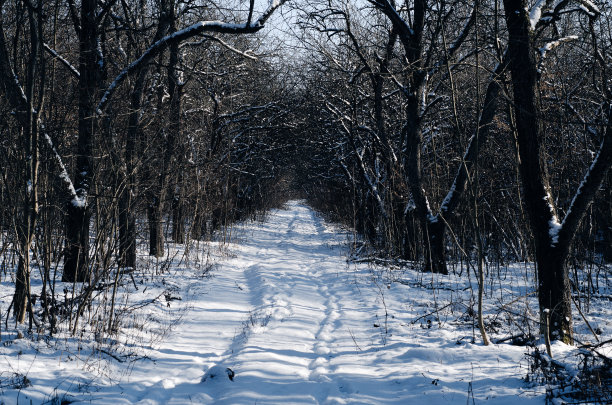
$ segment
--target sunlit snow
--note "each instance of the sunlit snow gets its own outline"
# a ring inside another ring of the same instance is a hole
[[[346,263],[348,235],[327,223],[302,202],[290,202],[286,209],[270,212],[265,221],[240,225],[224,236],[232,243],[193,243],[188,254],[180,245],[170,245],[167,261],[150,259],[141,251],[133,281],[126,277],[123,287],[128,292],[121,298],[125,308],[119,342],[108,338],[98,342],[94,333],[72,336],[61,333],[54,339],[16,339],[16,333],[3,333],[0,349],[0,376],[6,381],[13,376],[26,376],[30,386],[1,388],[0,402],[5,404],[76,403],[114,404],[456,404],[473,403],[508,404],[542,404],[545,388],[524,383],[528,368],[525,347],[502,343],[483,347],[469,310],[475,304],[466,273],[445,276],[411,270],[376,268],[363,263]],[[538,317],[530,268],[518,266],[502,271],[503,280],[487,286],[485,320],[500,332],[490,331],[494,342],[515,332],[511,317],[498,316],[503,306],[507,311]],[[609,333],[609,309],[591,310],[591,321]],[[10,300],[10,281],[3,281],[0,308],[4,314]],[[559,359],[572,348],[556,343],[552,351]],[[35,291],[41,282],[34,282]]]

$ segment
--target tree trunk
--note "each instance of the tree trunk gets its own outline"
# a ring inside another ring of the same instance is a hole
[[[552,247],[549,245],[545,245],[536,250],[536,258],[538,274],[538,298],[540,309],[540,320],[543,327],[546,325],[546,317],[549,317],[550,338],[553,340],[557,339],[569,343],[573,343],[572,309],[571,306],[571,287],[567,262],[568,253],[559,248]],[[543,331],[545,334],[549,331]]]
[[[75,182],[74,185],[78,198],[69,202],[66,211],[66,239],[63,281],[68,282],[82,282],[87,280],[89,275],[88,263],[89,247],[89,224],[91,215],[87,200],[90,187],[93,180],[92,165],[93,143],[97,125],[96,110],[97,94],[101,78],[101,56],[98,52],[99,46],[99,39],[96,16],[96,0],[81,0],[81,17],[79,33],[79,116]]]
[[[157,257],[162,257],[164,254],[164,240],[162,215],[162,207],[158,198],[153,198],[147,210],[149,229],[149,255]]]
[[[411,260],[415,261],[419,259],[420,255],[420,250],[419,252],[420,245],[418,242],[419,238],[418,231],[418,227],[412,211],[406,213],[403,218],[402,241],[402,258],[406,260]]]
[[[120,197],[119,206],[119,251],[120,265],[125,268],[135,268],[136,264],[136,223],[135,219],[132,194],[133,194],[133,185],[127,186],[127,184]]]
[[[20,242],[20,255],[16,278],[14,298],[14,312],[17,323],[24,323],[26,311],[30,311],[30,330],[32,326],[32,307],[30,291],[30,252],[39,215],[38,198],[39,144],[39,118],[42,108],[42,100],[44,100],[44,67],[38,62],[42,60],[42,2],[35,11],[32,7],[28,8],[28,16],[30,28],[30,41],[31,47],[27,75],[25,94],[27,98],[27,110],[21,112],[23,134],[25,141],[25,152],[26,156],[25,163],[26,181],[24,187],[23,217],[19,236]],[[39,105],[35,105],[35,91],[37,80],[40,80],[39,90],[36,98],[40,100]]]
[[[145,90],[145,84],[149,68],[145,65],[139,71],[131,95],[131,106],[128,124],[125,158],[125,166],[124,175],[125,187],[120,197],[119,228],[119,255],[122,266],[134,268],[136,264],[136,228],[134,200],[136,193],[136,140],[140,130],[139,117],[141,113],[143,95]],[[147,213],[149,219],[150,237],[150,254],[156,256],[163,256],[163,230],[161,222],[161,208],[158,202],[152,200]],[[171,14],[169,10],[171,3],[167,0],[162,0],[160,4],[160,13],[158,25],[153,41],[154,44],[165,35],[169,27]]]
[[[29,268],[29,258],[25,257],[20,257],[19,260],[15,283],[15,290],[13,300],[14,309],[14,314],[16,322],[22,324],[25,320],[26,311],[28,306],[28,299],[30,291],[30,287],[29,283],[30,279]]]
[[[138,74],[134,87],[131,94],[130,111],[126,136],[126,142],[125,155],[122,173],[123,181],[123,187],[119,199],[119,254],[120,266],[128,268],[135,268],[136,264],[136,225],[134,209],[134,198],[136,191],[136,163],[135,159],[136,149],[136,139],[138,135],[140,126],[139,121],[139,116],[141,112],[142,97],[144,90],[146,77],[148,69],[143,68]]]
[[[181,244],[185,243],[185,228],[184,209],[181,196],[178,194],[173,198],[172,205],[172,226],[173,224],[172,233],[172,238],[175,243]]]
[[[425,249],[425,270],[435,273],[448,274],[448,271],[446,263],[445,242],[445,226],[444,222],[438,220],[434,222],[430,221],[426,222],[424,230],[426,232]]]
[[[537,86],[537,73],[533,39],[526,0],[504,0],[506,20],[509,33],[508,52],[513,88],[516,135],[519,159],[519,169],[524,199],[531,229],[534,236],[536,264],[539,278],[538,295],[542,320],[550,313],[550,333],[556,338],[568,343],[573,343],[571,301],[571,288],[565,264],[568,250],[567,246],[557,247],[558,241],[552,236],[559,231],[555,227],[558,222],[549,190],[548,176],[540,144],[542,131]],[[542,328],[543,334],[548,332]]]
[[[65,218],[66,224],[66,236],[64,256],[64,269],[62,277],[62,282],[85,282],[88,278],[89,231],[90,213],[87,207],[76,206],[71,202],[67,205]]]

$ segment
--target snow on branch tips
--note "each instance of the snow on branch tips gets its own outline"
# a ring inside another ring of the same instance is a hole
[[[566,42],[568,42],[579,39],[578,38],[578,36],[573,35],[571,36],[564,37],[547,43],[542,47],[539,49],[542,59],[544,59],[545,58],[547,53],[557,47]]]
[[[596,17],[600,15],[602,13],[599,9],[592,1],[588,0],[579,0],[578,2],[580,5],[580,9],[582,10],[591,17]]]

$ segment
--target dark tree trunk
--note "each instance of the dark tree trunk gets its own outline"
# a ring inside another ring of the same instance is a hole
[[[135,268],[136,264],[136,224],[134,212],[134,207],[132,195],[133,186],[131,187],[126,186],[126,189],[121,193],[119,204],[119,250],[120,266],[127,268]]]
[[[418,218],[423,234],[423,240],[425,259],[425,269],[446,274],[447,272],[445,256],[444,233],[445,222],[433,215],[423,188],[421,156],[421,150],[423,141],[421,107],[425,101],[424,96],[424,91],[427,81],[429,66],[424,66],[423,51],[426,14],[431,8],[427,0],[414,0],[412,10],[412,18],[409,25],[400,15],[395,8],[394,2],[383,0],[375,4],[390,20],[404,48],[406,59],[410,67],[409,71],[409,81],[406,87],[407,100],[405,122],[402,131],[402,138],[405,143],[405,151],[403,151],[404,174],[415,206],[414,215]],[[474,7],[470,19],[446,55],[440,62],[440,66],[446,64],[467,37],[469,31],[476,21],[478,9]],[[495,112],[495,104],[491,110]],[[455,197],[458,201],[459,194]]]
[[[65,218],[66,224],[66,236],[64,256],[64,269],[62,277],[62,281],[67,282],[85,282],[88,278],[89,231],[90,213],[86,207],[76,206],[71,202],[67,205]]]
[[[143,69],[138,75],[131,96],[131,108],[128,120],[128,124],[125,155],[125,159],[122,176],[124,181],[124,187],[119,198],[119,251],[120,265],[129,268],[135,268],[136,264],[136,225],[134,209],[134,196],[136,192],[136,164],[135,160],[136,146],[136,140],[139,130],[139,118],[142,97],[146,75],[146,69]]]
[[[92,164],[93,145],[97,122],[95,109],[101,76],[100,57],[98,53],[100,39],[98,34],[96,14],[96,0],[81,0],[81,18],[79,30],[79,114],[78,137],[74,185],[78,198],[69,202],[66,211],[66,240],[64,264],[64,270],[62,280],[66,282],[82,282],[87,280],[89,276],[88,262],[89,250],[89,224],[91,215],[88,203],[88,193],[93,179]]]
[[[172,202],[172,216],[173,220],[172,225],[173,225],[172,232],[172,238],[175,243],[185,243],[185,228],[184,209],[182,199],[180,194],[175,196]]]
[[[170,187],[169,181],[174,159],[180,119],[180,89],[177,70],[178,58],[178,43],[171,43],[170,48],[170,59],[168,67],[168,90],[170,94],[170,123],[166,129],[166,138],[161,165],[158,175],[156,188],[153,192],[149,202],[148,213],[150,245],[149,254],[160,258],[164,253],[163,217],[165,201]],[[160,23],[169,28],[170,32],[176,32],[175,21],[174,1],[166,0],[161,3]],[[158,110],[161,111],[163,94],[159,93],[158,98]],[[174,198],[174,188],[171,194]]]
[[[18,235],[20,246],[20,254],[15,283],[14,304],[14,314],[18,323],[24,323],[26,311],[30,311],[30,330],[32,326],[32,309],[30,285],[30,252],[39,215],[38,198],[39,146],[39,118],[42,108],[42,101],[44,97],[44,66],[38,62],[42,60],[42,15],[41,4],[36,11],[31,6],[28,10],[28,15],[31,47],[25,89],[26,102],[25,109],[18,114],[25,148],[25,167],[26,181],[24,187],[23,216]],[[40,100],[39,105],[35,104],[35,97]],[[40,86],[36,86],[37,79],[41,81]],[[34,91],[38,87],[39,91]]]
[[[538,293],[542,320],[549,316],[552,322],[550,328],[552,335],[566,342],[572,342],[571,307],[571,292],[567,269],[565,265],[567,248],[562,252],[557,252],[551,237],[551,226],[557,221],[553,203],[549,191],[548,176],[540,145],[542,130],[539,114],[537,84],[537,73],[533,39],[527,10],[528,5],[525,0],[504,0],[506,20],[509,32],[508,54],[513,86],[514,110],[516,121],[516,132],[519,157],[519,169],[525,202],[532,232],[534,236],[536,261],[539,279]]]
[[[436,221],[427,221],[425,228],[426,235],[425,254],[425,270],[435,273],[448,274],[448,271],[446,263],[445,240],[445,225],[442,221],[438,220]]]
[[[443,221],[433,216],[423,189],[421,154],[422,144],[421,121],[418,113],[419,101],[416,96],[411,96],[408,101],[406,123],[404,127],[406,144],[405,172],[411,194],[415,207],[414,213],[417,217],[421,227],[423,236],[424,270],[438,273],[447,274],[444,238],[445,225]],[[424,85],[419,78],[420,86]],[[420,89],[415,93],[420,94]]]
[[[147,210],[149,229],[149,255],[157,257],[162,257],[164,254],[164,240],[162,214],[161,209],[161,205],[158,199],[154,198],[151,202]]]
[[[573,343],[571,300],[571,287],[568,274],[567,261],[571,245],[579,225],[594,197],[599,189],[612,162],[612,94],[607,93],[607,123],[599,150],[575,195],[563,221],[558,220],[553,200],[549,192],[549,179],[540,143],[543,130],[540,117],[537,83],[537,69],[532,29],[527,10],[527,0],[504,0],[505,15],[509,34],[508,49],[509,63],[512,79],[520,177],[531,230],[534,236],[535,254],[539,277],[538,294],[542,319],[550,318],[550,331],[552,336],[567,343]]]
[[[183,148],[180,143],[181,137],[181,124],[182,84],[179,72],[179,65],[180,59],[178,42],[169,46],[169,63],[167,71],[168,77],[168,89],[170,96],[170,124],[168,130],[166,164],[167,169],[172,170],[172,162],[176,159],[180,159]],[[177,173],[172,184],[174,185],[172,196],[172,240],[176,243],[184,243],[185,237],[184,212],[182,190],[182,185],[183,173]],[[174,14],[174,5],[172,9],[170,24],[170,32],[176,32],[176,18]],[[170,176],[169,172],[166,176]]]
[[[26,311],[28,307],[28,301],[30,289],[29,260],[29,258],[21,256],[19,259],[15,282],[15,291],[13,299],[14,308],[13,309],[16,322],[20,323],[24,323],[25,319]]]
[[[548,322],[549,328],[550,338],[559,340],[569,343],[573,342],[573,335],[571,299],[571,287],[567,262],[568,252],[560,248],[541,248],[536,253],[536,258],[539,284],[538,297],[539,304],[541,311],[541,323],[544,328]]]

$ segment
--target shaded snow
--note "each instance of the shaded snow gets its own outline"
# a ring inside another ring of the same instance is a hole
[[[120,363],[92,348],[100,346],[86,336],[81,340],[69,337],[39,342],[4,334],[0,354],[0,376],[26,375],[32,386],[0,391],[0,404],[41,403],[56,398],[82,403],[111,404],[369,404],[453,404],[470,402],[497,404],[542,404],[545,388],[525,385],[527,348],[505,344],[482,346],[469,312],[474,303],[466,273],[443,276],[406,269],[393,270],[346,262],[347,235],[332,227],[301,202],[291,202],[285,210],[272,211],[264,223],[250,223],[233,230],[234,243],[194,245],[187,255],[179,245],[170,245],[168,262],[151,260],[141,251],[134,284],[128,279],[122,299],[133,307],[161,294],[170,298],[156,300],[132,315],[123,324],[121,343],[109,349],[125,362]],[[489,332],[493,340],[516,333],[512,317],[498,316],[501,307],[537,319],[537,308],[533,291],[533,269],[517,266],[497,271],[502,281],[487,286],[485,323],[500,322]],[[591,310],[590,321],[610,334],[612,314],[607,306]],[[564,345],[555,345],[552,352],[557,355],[572,351]],[[1,295],[0,308],[5,313],[11,295]],[[215,264],[192,258],[212,254]],[[3,291],[9,291],[10,282],[2,282]],[[236,374],[231,382],[228,369]],[[161,272],[164,262],[170,267]]]

